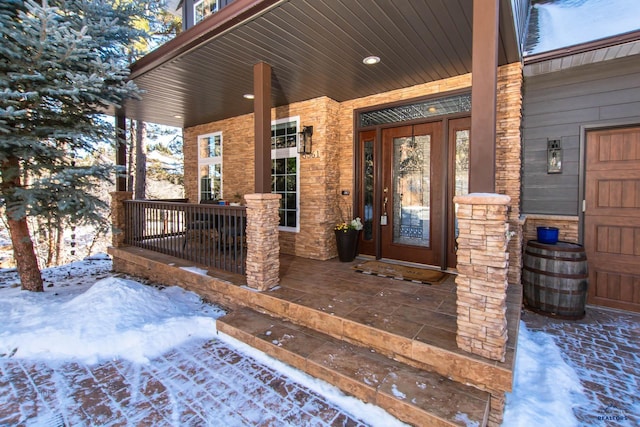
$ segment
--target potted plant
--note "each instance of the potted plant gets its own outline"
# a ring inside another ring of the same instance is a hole
[[[339,258],[341,262],[349,262],[353,261],[357,254],[358,239],[360,230],[362,230],[363,226],[360,218],[357,217],[349,221],[344,221],[337,224],[334,229],[338,253]]]
[[[231,206],[241,206],[242,199],[242,195],[239,193],[235,193],[233,197],[233,202],[230,203]]]

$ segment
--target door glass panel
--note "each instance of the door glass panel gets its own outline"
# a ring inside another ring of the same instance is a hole
[[[455,190],[455,195],[464,195],[468,194],[469,180],[469,130],[461,130],[455,132],[456,142],[456,149]]]
[[[455,166],[455,195],[466,195],[469,191],[469,130],[460,130],[455,132],[456,145]],[[458,204],[455,204],[455,236],[457,239],[459,232],[458,227],[457,216]]]
[[[365,141],[363,149],[363,199],[364,203],[363,216],[363,239],[369,241],[373,239],[373,212],[374,190],[374,141]]]
[[[393,143],[393,187],[394,191],[393,202],[393,243],[430,247],[430,214],[431,180],[430,174],[431,140],[431,135],[419,135],[421,136],[394,138]]]

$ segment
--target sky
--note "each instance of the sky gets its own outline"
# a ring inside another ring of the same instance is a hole
[[[632,31],[640,30],[640,1],[636,0],[557,0],[538,3],[533,6],[538,15],[538,28],[539,38],[537,43],[530,43],[525,54],[530,55],[575,45]]]
[[[152,286],[111,273],[111,261],[107,255],[97,255],[81,261],[44,271],[45,293],[21,291],[14,271],[0,269],[0,367],[6,358],[42,361],[54,366],[62,361],[78,361],[88,364],[95,364],[105,360],[124,359],[137,364],[145,364],[174,348],[198,338],[219,340],[259,363],[276,368],[284,375],[320,394],[353,416],[373,426],[403,425],[385,412],[371,412],[371,406],[345,395],[322,381],[315,379],[223,334],[216,334],[216,319],[225,313],[222,308],[205,303],[195,294],[178,287]],[[574,370],[564,362],[551,336],[541,332],[530,332],[521,322],[514,378],[514,392],[508,394],[503,426],[559,425],[568,427],[580,425],[570,409],[584,398],[582,388]],[[30,420],[30,426],[46,425],[50,419]],[[6,397],[8,393],[0,393],[0,407]],[[229,380],[251,382],[248,378]],[[217,414],[211,414],[212,421],[217,419]],[[250,389],[253,384],[244,384]]]

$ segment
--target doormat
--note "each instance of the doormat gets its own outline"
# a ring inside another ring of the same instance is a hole
[[[440,284],[446,280],[449,274],[440,271],[422,268],[406,266],[379,261],[366,261],[353,267],[357,272],[400,280],[402,280],[431,285],[435,285]]]

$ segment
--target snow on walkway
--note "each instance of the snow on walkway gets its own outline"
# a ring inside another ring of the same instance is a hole
[[[108,258],[100,257],[45,271],[46,293],[21,292],[15,272],[0,271],[0,317],[4,320],[0,332],[0,425],[50,426],[55,425],[149,425],[159,426],[210,425],[241,426],[268,425],[298,426],[305,425],[399,426],[403,424],[379,408],[344,395],[336,388],[272,359],[224,335],[216,336],[215,319],[225,313],[220,308],[205,303],[195,294],[176,287],[148,286],[110,273],[111,263]]]
[[[334,387],[292,368],[222,334],[216,336],[215,319],[225,313],[220,308],[204,303],[194,294],[177,287],[147,286],[143,281],[112,273],[109,257],[101,256],[45,271],[45,293],[21,292],[15,271],[0,270],[0,425],[48,426],[53,425],[213,425],[238,426],[269,425],[315,425],[390,426],[403,424],[379,408],[345,395]],[[514,392],[507,395],[504,426],[556,425],[575,426],[580,424],[573,413],[588,401],[580,381],[585,374],[567,363],[551,335],[541,331],[531,332],[522,322],[516,359]],[[617,425],[629,425],[638,418],[638,404],[623,414],[628,420]]]

